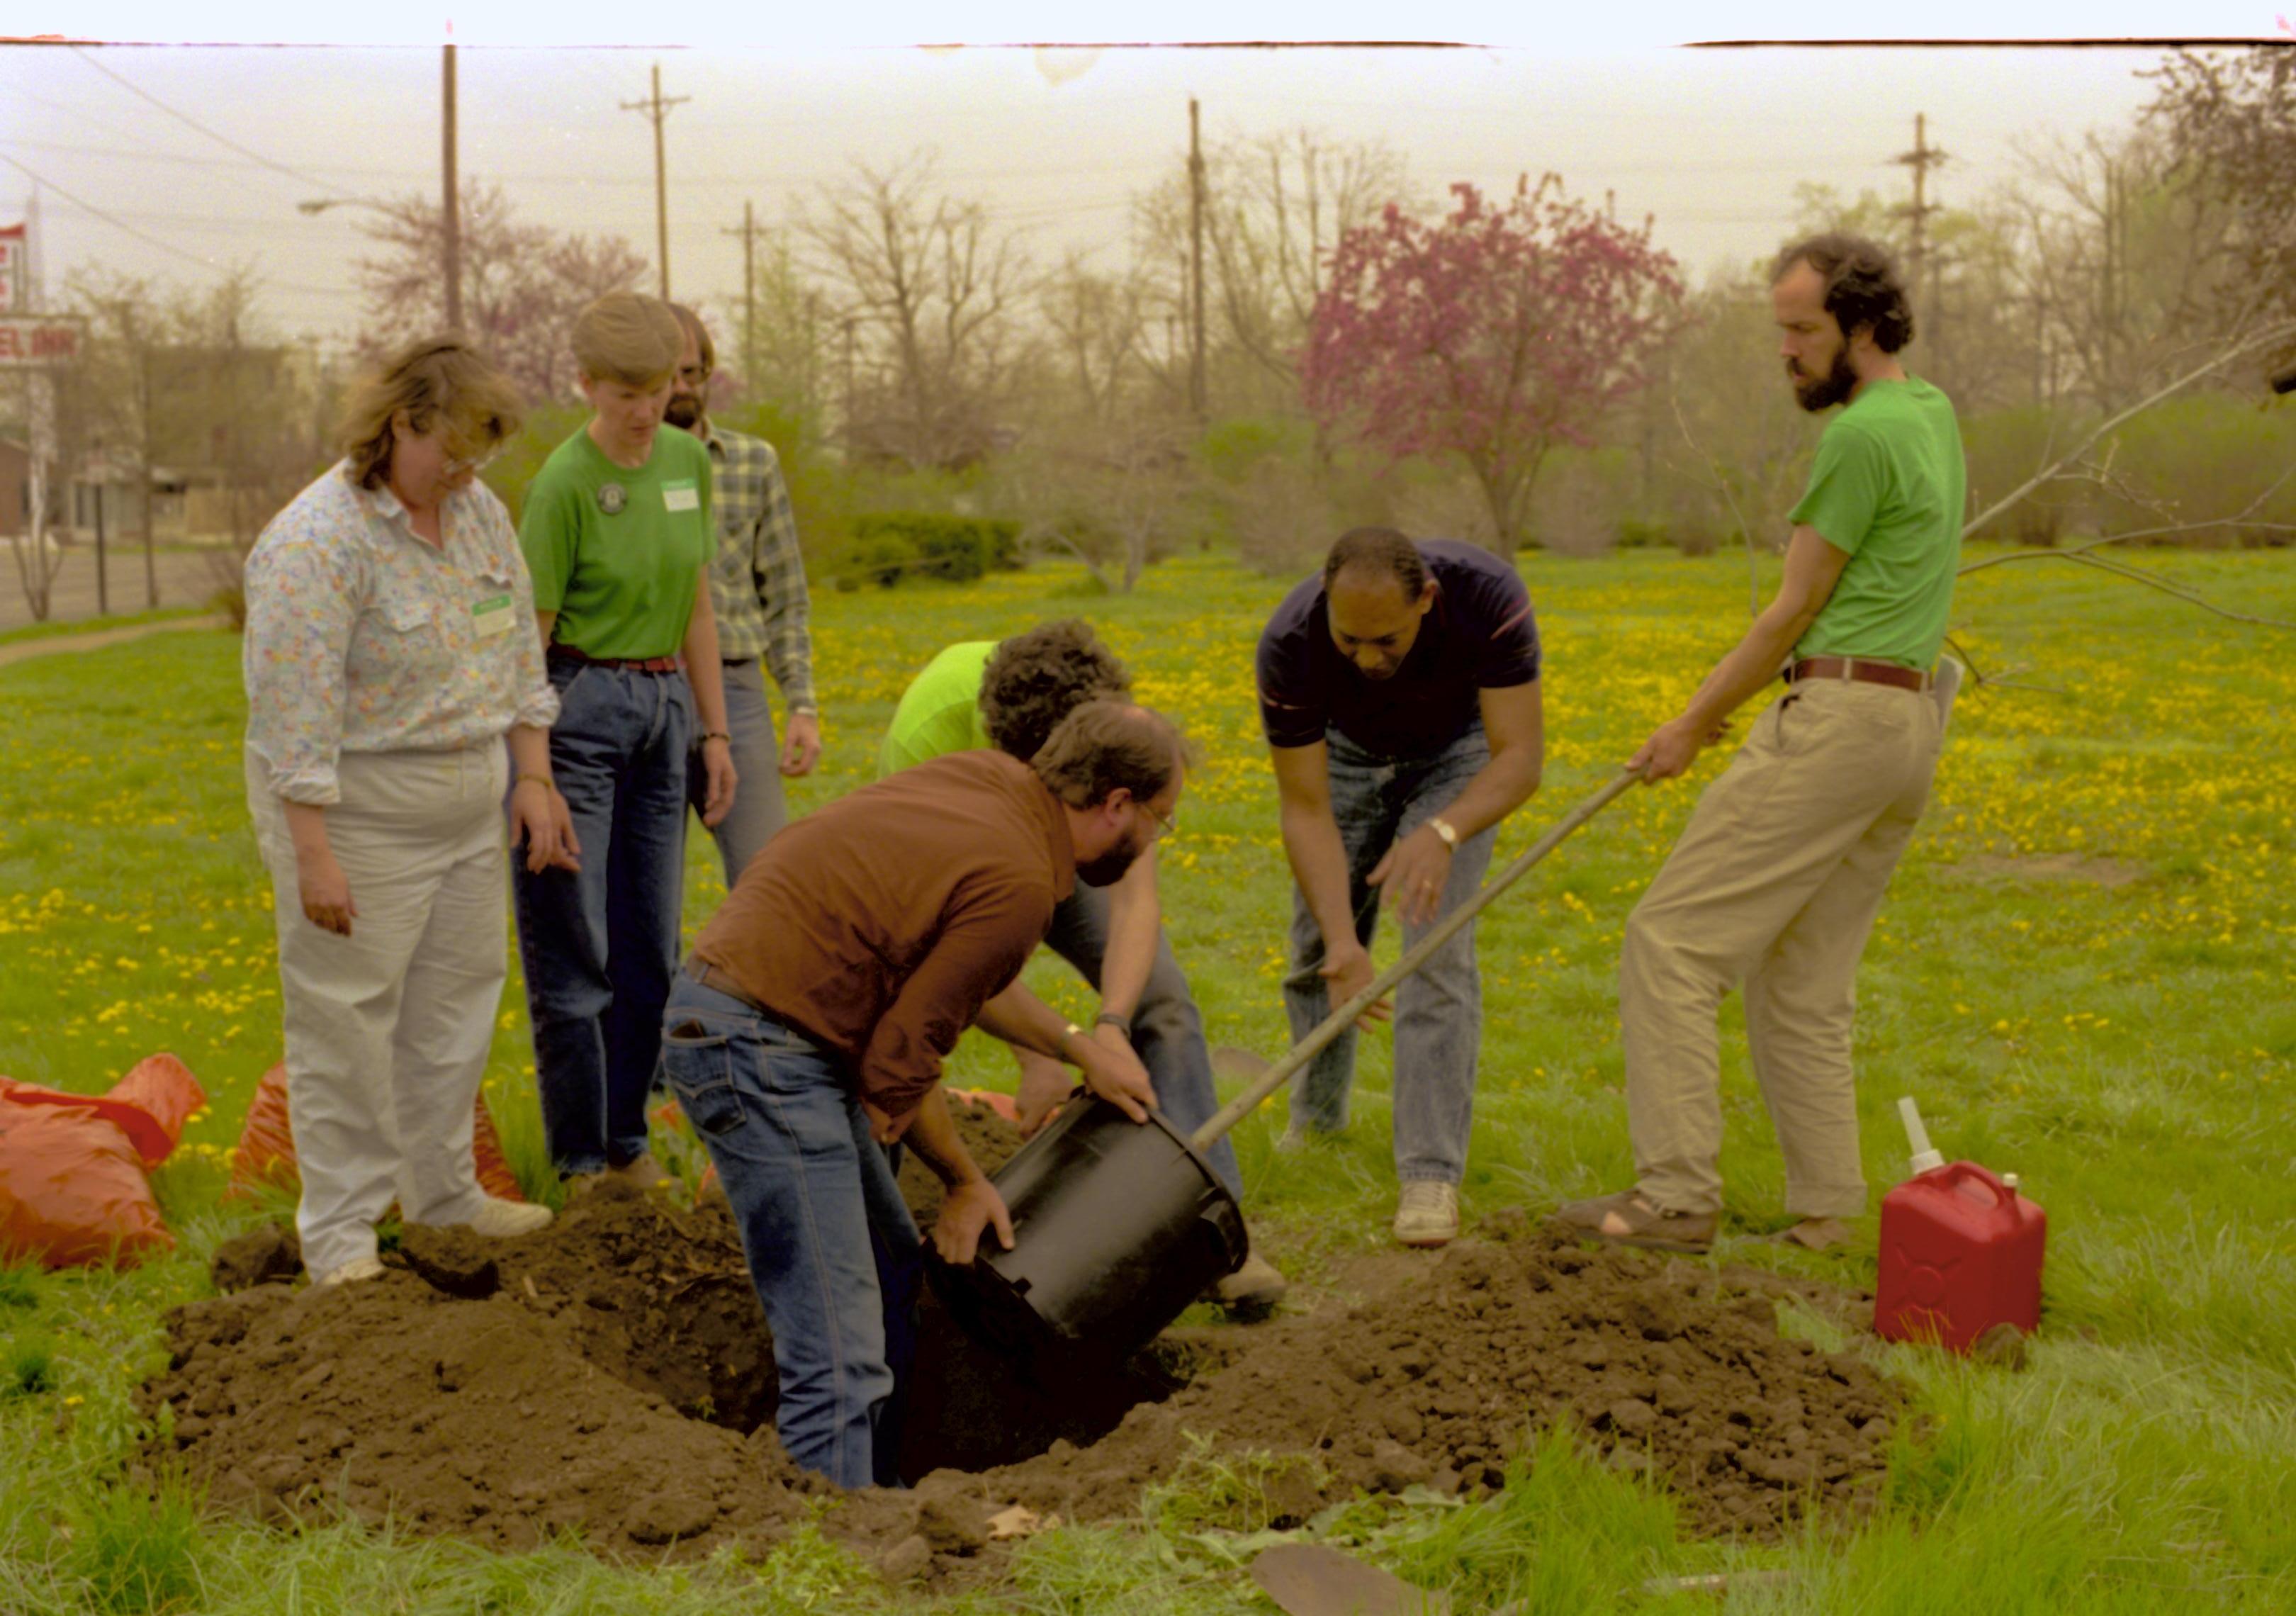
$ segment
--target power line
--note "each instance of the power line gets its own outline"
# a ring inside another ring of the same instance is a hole
[[[0,162],[6,162],[63,200],[144,243],[193,262],[212,273],[224,273],[198,255],[146,233],[56,185],[13,157],[0,152]]]
[[[4,152],[0,152],[0,162],[7,163],[63,201],[146,244],[192,262],[213,275],[223,275],[229,273],[190,250],[154,236],[126,222],[124,218],[80,198]],[[357,297],[359,293],[348,288],[318,286],[304,283],[264,281],[263,284],[274,290],[331,298]]]
[[[323,190],[334,190],[331,183],[275,161],[236,142],[166,103],[98,61],[83,47],[74,45],[70,47],[82,61],[133,94],[194,130],[266,168]]]

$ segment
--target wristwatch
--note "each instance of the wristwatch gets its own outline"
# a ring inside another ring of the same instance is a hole
[[[1458,845],[1458,834],[1454,827],[1444,819],[1437,816],[1428,820],[1426,824],[1451,850],[1456,851]]]

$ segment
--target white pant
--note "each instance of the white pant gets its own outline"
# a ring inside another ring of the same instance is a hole
[[[329,844],[346,876],[357,913],[348,939],[321,930],[302,915],[294,849],[263,759],[250,751],[246,775],[250,808],[274,886],[290,1115],[302,1185],[297,1221],[306,1267],[314,1276],[376,1252],[374,1225],[395,1199],[410,1222],[465,1222],[483,1206],[473,1168],[473,1112],[506,977],[505,749],[497,743],[447,752],[345,754],[337,765],[342,800],[324,811]]]

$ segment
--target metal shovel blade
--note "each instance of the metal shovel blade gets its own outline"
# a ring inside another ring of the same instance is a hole
[[[1447,1616],[1451,1608],[1447,1595],[1415,1587],[1374,1566],[1323,1544],[1277,1544],[1257,1555],[1250,1567],[1251,1578],[1289,1616]]]

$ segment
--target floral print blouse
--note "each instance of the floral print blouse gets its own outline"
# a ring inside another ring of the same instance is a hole
[[[340,753],[450,750],[496,741],[514,724],[547,728],[558,715],[536,622],[531,582],[508,513],[494,492],[478,482],[445,498],[439,547],[415,535],[408,511],[389,488],[359,488],[343,462],[310,485],[266,528],[246,562],[243,672],[250,708],[247,744],[267,763],[271,792],[288,800],[323,806],[340,800],[335,767]]]

